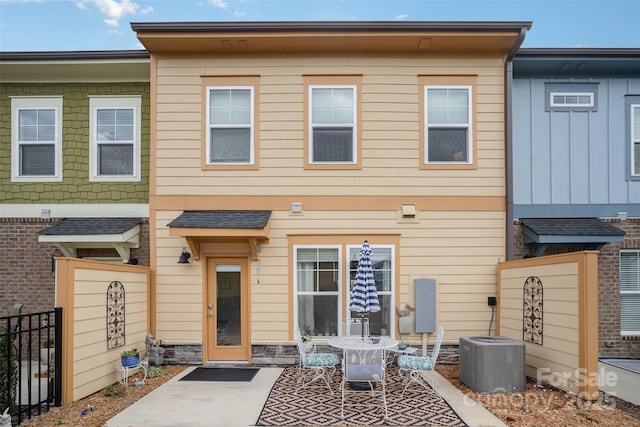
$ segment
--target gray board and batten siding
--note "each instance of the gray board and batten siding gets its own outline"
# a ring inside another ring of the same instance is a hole
[[[581,49],[549,50],[523,49],[514,60],[513,89],[513,188],[514,218],[551,217],[616,217],[618,212],[627,212],[629,217],[640,217],[640,176],[631,176],[630,103],[640,103],[640,49],[615,50],[611,49]],[[550,91],[586,93],[593,91],[593,108],[549,108]]]

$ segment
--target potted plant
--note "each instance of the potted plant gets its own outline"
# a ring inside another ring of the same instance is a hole
[[[386,323],[383,323],[381,326],[381,330],[380,335],[384,336],[388,335],[388,327]]]
[[[313,344],[311,335],[307,333],[301,337],[301,339],[304,344],[304,348],[306,352],[309,352],[313,350]]]
[[[121,365],[124,367],[132,367],[138,365],[140,361],[139,353],[136,348],[132,350],[126,350],[121,353]]]
[[[45,341],[40,349],[40,359],[45,365],[53,364],[54,360],[54,353],[55,345],[54,341]]]

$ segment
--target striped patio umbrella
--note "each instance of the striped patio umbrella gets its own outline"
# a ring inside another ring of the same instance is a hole
[[[373,269],[371,261],[372,251],[367,241],[365,240],[360,252],[360,258],[357,269],[355,282],[350,295],[350,299],[349,310],[358,312],[362,321],[369,312],[377,312],[381,310],[373,273]],[[361,328],[363,338],[364,336],[364,323]]]

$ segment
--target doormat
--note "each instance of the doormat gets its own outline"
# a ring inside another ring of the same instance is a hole
[[[198,367],[180,379],[180,381],[205,381],[250,382],[259,370],[259,368],[214,368]]]
[[[304,389],[295,394],[300,385],[298,381],[299,375],[297,368],[288,367],[283,372],[274,385],[255,425],[260,426],[377,426],[381,425],[404,426],[435,426],[462,427],[467,426],[447,402],[443,402],[434,394],[409,392],[401,395],[405,382],[398,374],[397,368],[388,368],[386,378],[386,393],[388,412],[388,418],[385,423],[383,408],[345,407],[344,418],[341,417],[341,393],[340,389],[341,373],[339,369],[333,377],[331,387],[333,394],[324,389]]]

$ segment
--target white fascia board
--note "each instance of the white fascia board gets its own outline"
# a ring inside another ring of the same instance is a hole
[[[0,204],[0,218],[41,218],[43,209],[49,211],[51,218],[127,218],[131,217],[142,218],[149,218],[149,206],[147,203],[141,204],[118,204],[112,203],[110,204]]]

